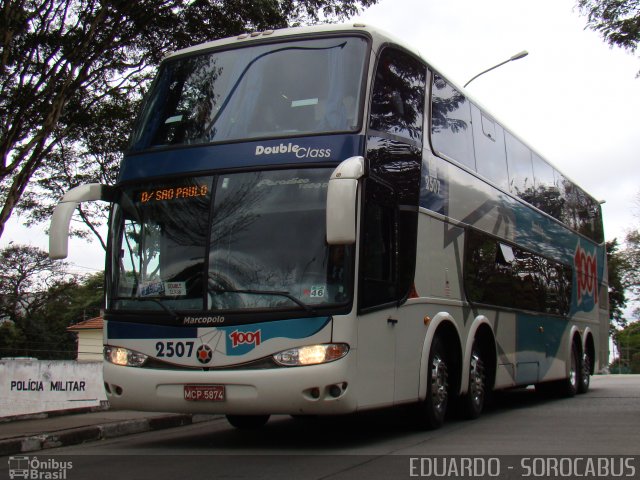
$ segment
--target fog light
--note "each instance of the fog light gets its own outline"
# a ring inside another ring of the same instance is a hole
[[[117,365],[123,366],[140,367],[144,364],[148,357],[147,355],[120,347],[105,346],[104,351],[104,357],[107,362]]]
[[[274,360],[279,364],[285,366],[298,366],[313,365],[331,362],[344,357],[349,352],[349,346],[346,344],[323,344],[319,345],[306,346],[287,350],[278,353],[273,356]]]
[[[341,388],[337,385],[333,385],[329,387],[329,394],[334,398],[335,398],[339,397],[342,393],[342,392]]]

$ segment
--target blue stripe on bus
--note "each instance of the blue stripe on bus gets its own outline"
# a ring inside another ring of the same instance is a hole
[[[329,322],[332,317],[314,317],[282,320],[223,327],[201,327],[165,326],[112,321],[107,321],[107,336],[108,340],[135,339],[158,339],[197,338],[202,334],[202,330],[218,330],[225,333],[228,354],[235,355],[242,355],[256,346],[245,344],[233,346],[232,334],[236,332],[245,333],[253,333],[259,331],[261,342],[273,338],[283,338],[298,339],[310,337],[324,328]]]
[[[159,176],[204,173],[212,170],[271,166],[278,165],[333,162],[337,164],[350,157],[363,154],[365,136],[352,134],[350,135],[331,135],[275,140],[267,140],[229,144],[198,146],[152,151],[140,154],[131,154],[124,157],[120,170],[119,181],[144,180]]]
[[[107,339],[162,339],[169,338],[173,339],[180,338],[197,338],[197,327],[186,327],[166,326],[147,324],[141,324],[126,322],[110,321],[107,322]]]

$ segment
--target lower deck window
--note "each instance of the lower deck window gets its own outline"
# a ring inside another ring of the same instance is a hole
[[[484,233],[471,229],[467,233],[464,273],[464,280],[466,292],[470,302],[558,315],[569,314],[571,289],[571,271],[570,267],[542,256],[502,242]]]

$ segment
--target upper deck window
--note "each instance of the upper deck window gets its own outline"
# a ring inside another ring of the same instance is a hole
[[[387,132],[422,143],[423,114],[426,77],[426,67],[419,61],[407,53],[387,47],[382,53],[378,63],[372,97],[370,128],[374,130]]]
[[[170,60],[162,66],[148,98],[136,131],[132,138],[132,150],[183,144],[198,144],[246,139],[352,131],[359,129],[362,82],[367,49],[366,39],[357,37],[327,38],[258,45],[231,50],[212,52]]]
[[[457,161],[475,171],[476,165],[473,140],[470,103],[465,96],[448,83],[445,79],[436,74],[433,81],[432,100],[431,139],[435,151]]]

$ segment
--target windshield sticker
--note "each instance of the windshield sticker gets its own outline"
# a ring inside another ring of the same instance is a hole
[[[318,98],[312,98],[308,99],[294,100],[291,103],[291,107],[293,108],[306,106],[310,106],[317,105],[319,100]]]
[[[304,291],[304,295],[309,297],[312,298],[324,298],[326,294],[326,285],[317,285],[315,286],[311,286],[310,289],[305,289]]]
[[[169,124],[179,122],[181,122],[183,118],[183,115],[177,115],[169,117],[165,120],[165,124]]]
[[[165,295],[170,296],[187,296],[186,282],[164,282],[164,287]]]
[[[140,297],[159,296],[164,295],[165,289],[164,282],[158,281],[153,282],[147,282],[139,285],[138,290],[138,294]]]
[[[138,294],[140,297],[159,296],[185,296],[187,293],[186,282],[169,282],[155,281],[141,284],[138,288]]]

